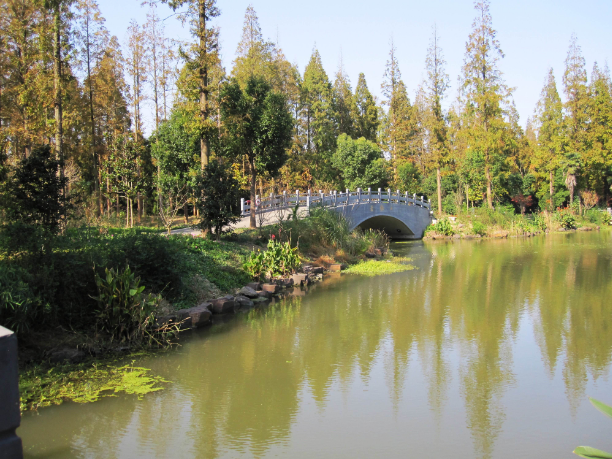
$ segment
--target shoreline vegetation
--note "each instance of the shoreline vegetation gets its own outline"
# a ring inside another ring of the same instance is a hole
[[[577,208],[559,208],[554,212],[544,211],[538,214],[531,214],[525,215],[515,214],[513,209],[501,206],[494,210],[483,208],[474,208],[461,212],[454,216],[444,216],[428,227],[422,240],[465,239],[486,238],[528,237],[555,232],[586,231],[598,230],[611,224],[611,216],[607,211],[598,209],[590,209],[583,211]]]
[[[412,270],[411,259],[394,256],[389,249],[390,239],[383,233],[372,231],[351,231],[345,218],[329,210],[316,209],[309,218],[286,220],[264,228],[236,230],[216,242],[205,236],[179,235],[168,236],[150,228],[121,229],[112,227],[88,227],[70,228],[56,240],[52,252],[32,261],[12,254],[0,260],[0,281],[5,292],[3,320],[7,321],[7,297],[12,301],[13,323],[20,341],[22,411],[69,401],[84,403],[119,392],[143,394],[162,389],[168,382],[148,373],[146,368],[134,367],[127,362],[145,352],[166,349],[176,343],[181,330],[211,325],[215,316],[243,312],[258,308],[322,279],[325,272],[342,271],[347,274],[374,276]],[[595,210],[575,214],[566,209],[535,215],[517,215],[505,208],[493,211],[477,208],[461,214],[440,219],[427,229],[424,240],[490,238],[537,235],[549,232],[598,229],[609,222],[608,213]],[[116,304],[115,309],[128,310],[131,304],[141,312],[134,328],[150,339],[129,339],[133,335],[116,333],[114,329],[133,319],[131,315],[116,318],[117,322],[103,327],[101,319],[101,284],[113,284],[116,291],[132,290],[132,300]],[[48,264],[73,281],[69,285],[54,283],[56,289],[50,297],[37,289],[41,265],[32,271],[31,262]],[[61,305],[52,303],[57,298],[81,298],[91,317],[84,317],[84,311],[67,310],[60,320]],[[142,315],[148,303],[151,311]]]
[[[157,285],[161,294],[153,312],[157,326],[174,324],[173,332],[165,343],[122,340],[113,341],[111,333],[100,331],[99,322],[82,323],[80,328],[64,323],[45,329],[28,324],[24,316],[19,327],[22,407],[23,411],[70,401],[85,403],[121,392],[142,396],[146,393],[163,389],[168,382],[149,373],[147,369],[133,366],[133,359],[177,343],[180,329],[195,328],[212,324],[214,315],[248,311],[265,306],[297,289],[321,280],[324,272],[341,271],[350,275],[376,276],[412,270],[411,259],[394,256],[389,249],[389,238],[380,232],[350,232],[348,222],[340,215],[321,208],[307,218],[286,220],[264,228],[240,230],[224,235],[221,241],[187,235],[167,236],[149,228],[121,229],[110,227],[81,227],[68,230],[63,243],[57,245],[59,253],[78,254],[92,263],[102,249],[106,252],[106,265],[99,261],[100,268],[124,263],[142,276],[142,286]],[[490,238],[534,235],[557,231],[592,230],[610,223],[606,213],[593,210],[577,216],[564,210],[530,216],[516,215],[508,210],[471,209],[463,214],[442,218],[428,228],[424,240]],[[28,312],[38,319],[43,318],[34,311],[34,299],[18,296],[24,292],[16,291],[13,295],[33,309]],[[110,243],[122,257],[114,259]],[[73,266],[87,266],[73,259]],[[90,291],[87,297],[94,301],[94,292]],[[152,259],[156,261],[152,266],[146,263]],[[161,272],[152,267],[162,267]]]

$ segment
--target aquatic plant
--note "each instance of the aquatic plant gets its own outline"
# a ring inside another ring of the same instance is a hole
[[[259,279],[264,278],[272,278],[286,275],[295,271],[300,263],[299,257],[297,253],[297,247],[291,247],[290,242],[277,242],[273,235],[270,240],[266,251],[257,250],[252,252],[249,258],[244,265],[244,269],[255,278]]]
[[[586,446],[579,446],[572,452],[581,457],[588,459],[612,459],[612,454],[598,449]],[[608,417],[612,418],[612,407],[605,404],[593,398],[589,398],[590,402],[600,411]]]
[[[145,286],[140,286],[140,279],[127,267],[122,271],[111,269],[105,269],[106,276],[103,278],[96,273],[96,284],[98,288],[98,296],[92,298],[98,303],[97,314],[99,328],[108,333],[111,340],[131,343],[143,341],[146,337],[150,337],[155,319],[154,313],[161,300],[161,296],[149,295],[144,295]]]
[[[398,258],[400,257],[389,260],[373,260],[363,261],[346,269],[344,272],[350,274],[356,274],[370,276],[375,276],[407,271],[415,269],[415,267],[407,262],[412,260],[409,258]]]
[[[133,362],[129,365],[117,365],[113,363],[94,363],[80,364],[58,365],[50,369],[35,367],[21,373],[20,380],[21,411],[31,410],[53,405],[58,405],[68,401],[79,403],[88,403],[96,401],[102,397],[115,396],[120,393],[137,395],[140,400],[148,393],[163,390],[163,383],[169,383],[163,377],[150,375],[150,370],[142,367],[135,367]]]

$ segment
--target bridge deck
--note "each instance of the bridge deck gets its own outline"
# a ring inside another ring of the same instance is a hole
[[[354,191],[323,193],[320,189],[318,194],[313,194],[311,190],[303,194],[298,191],[291,193],[284,192],[280,195],[270,194],[267,198],[256,197],[255,211],[259,214],[296,208],[326,207],[350,206],[364,204],[376,204],[391,203],[404,204],[408,206],[416,206],[431,209],[431,201],[425,201],[421,195],[420,200],[414,193],[411,197],[407,193],[393,192],[389,189],[373,191],[369,188],[366,192],[359,189]],[[241,199],[241,215],[246,216],[250,214],[251,206],[249,201]]]

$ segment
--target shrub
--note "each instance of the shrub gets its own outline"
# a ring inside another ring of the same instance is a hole
[[[486,234],[486,225],[479,221],[474,221],[472,224],[472,233],[476,235],[485,236]]]
[[[446,236],[451,236],[455,233],[450,222],[447,218],[445,218],[438,221],[433,225],[430,226],[431,230],[432,230],[438,234]]]
[[[297,253],[297,247],[292,248],[289,242],[276,242],[274,236],[268,243],[268,249],[264,253],[260,250],[252,252],[244,267],[247,272],[257,279],[266,278],[272,278],[286,275],[292,273],[299,266],[300,262]]]
[[[39,300],[32,291],[28,282],[28,272],[17,266],[0,265],[0,323],[17,333],[23,332],[29,328],[30,324],[36,317],[38,310]]]
[[[110,335],[112,341],[116,340],[121,342],[136,343],[142,342],[147,337],[151,338],[155,319],[154,313],[162,297],[151,295],[144,295],[145,286],[140,286],[140,278],[135,276],[128,265],[123,271],[112,269],[105,269],[105,278],[95,275],[98,292],[98,296],[93,298],[97,304],[96,313],[99,327]]]
[[[444,213],[452,215],[456,215],[458,211],[456,200],[456,196],[455,193],[450,193],[443,197],[442,204],[442,209]]]
[[[571,212],[571,210],[566,208],[567,209],[558,209],[555,215],[555,218],[562,228],[567,229],[571,229],[575,227],[576,221],[575,216]]]
[[[534,224],[535,226],[538,230],[543,232],[547,230],[547,223],[545,218],[541,215],[536,215],[534,218]]]
[[[531,227],[529,223],[522,218],[517,218],[514,222],[513,226],[517,233],[518,234],[523,234],[527,233],[531,231]]]

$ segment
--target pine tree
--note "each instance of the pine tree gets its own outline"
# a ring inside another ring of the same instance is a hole
[[[338,134],[346,134],[354,138],[354,126],[353,115],[356,110],[349,78],[345,72],[341,61],[335,77],[333,88],[333,95],[334,111],[337,117],[336,124],[338,127]]]
[[[609,190],[609,181],[612,174],[612,93],[609,72],[600,69],[595,62],[592,74],[588,102],[587,113],[589,121],[587,131],[587,147],[584,159],[584,166],[589,179],[589,185],[594,189],[600,192],[602,197],[606,198]]]
[[[2,138],[10,142],[8,149],[14,156],[24,158],[29,155],[39,133],[37,128],[41,123],[41,119],[46,123],[46,116],[39,112],[40,107],[45,113],[50,106],[43,101],[48,97],[41,97],[40,88],[47,85],[42,81],[46,75],[38,70],[45,50],[43,44],[47,38],[43,26],[46,14],[37,3],[24,0],[14,0],[0,3],[0,30],[2,45],[0,49],[2,71],[0,77],[1,92],[0,99],[0,117],[2,125]]]
[[[427,120],[428,142],[431,163],[436,170],[438,212],[442,212],[441,169],[448,159],[447,129],[446,122],[442,108],[442,102],[449,85],[449,78],[445,70],[445,62],[442,51],[439,44],[439,37],[435,25],[427,53],[426,64],[427,80],[426,78],[427,102],[429,110],[429,115]]]
[[[496,163],[503,160],[503,138],[505,126],[503,105],[509,92],[502,79],[502,75],[497,65],[498,61],[504,56],[496,36],[496,32],[492,24],[492,19],[489,9],[490,4],[489,0],[480,0],[474,3],[477,14],[473,24],[473,29],[466,44],[466,49],[462,79],[462,89],[465,105],[464,113],[467,118],[467,133],[470,139],[471,148],[482,157],[486,188],[487,205],[493,209],[493,168]]]
[[[566,61],[566,66],[563,78],[564,87],[567,100],[565,107],[567,114],[567,131],[568,139],[567,154],[563,161],[565,168],[566,183],[570,192],[570,205],[573,201],[574,188],[577,183],[576,175],[581,166],[583,158],[586,153],[586,131],[588,123],[587,112],[588,101],[587,80],[587,74],[585,66],[585,61],[575,35],[572,35]]]
[[[354,101],[354,107],[355,111],[354,120],[354,136],[356,139],[363,137],[372,142],[376,142],[379,123],[378,116],[378,111],[373,97],[368,89],[364,74],[360,72],[357,86],[355,90]]]
[[[271,83],[274,78],[275,71],[274,66],[274,44],[264,40],[257,15],[252,5],[249,5],[246,10],[241,41],[239,43],[236,52],[237,56],[233,66],[232,75],[244,87],[248,79],[254,76],[260,77],[265,79]]]
[[[132,79],[132,97],[133,117],[134,123],[133,127],[136,140],[142,139],[143,133],[143,128],[141,110],[141,105],[145,97],[143,85],[147,80],[146,64],[148,60],[148,50],[146,46],[146,37],[144,31],[135,20],[132,20],[128,28],[128,55],[127,59],[128,63],[127,68],[128,73]]]
[[[219,16],[220,12],[216,5],[216,0],[161,0],[175,10],[185,5],[188,7],[187,12],[181,14],[181,18],[190,23],[192,34],[197,41],[191,47],[191,57],[184,55],[197,71],[199,79],[199,117],[201,137],[200,145],[201,157],[201,166],[203,170],[209,161],[211,137],[219,130],[210,119],[209,97],[210,93],[209,80],[209,71],[218,59],[218,30],[209,26],[211,19]]]
[[[305,70],[301,88],[302,121],[306,135],[306,151],[315,157],[309,168],[309,174],[318,180],[332,182],[335,176],[331,163],[331,156],[335,150],[336,144],[337,131],[334,121],[336,117],[333,111],[332,86],[322,65],[320,53],[315,49]]]
[[[86,76],[85,80],[87,89],[90,132],[90,155],[92,163],[92,173],[94,188],[94,194],[98,200],[97,212],[102,212],[102,203],[99,191],[100,187],[99,166],[98,136],[96,132],[96,120],[94,106],[94,83],[92,75],[93,68],[101,60],[108,37],[108,32],[104,27],[104,19],[101,15],[98,5],[95,0],[79,0],[77,7],[77,43],[81,62],[85,67]]]
[[[557,90],[553,69],[551,68],[536,108],[536,114],[535,123],[538,136],[538,145],[536,149],[536,160],[538,168],[541,172],[547,172],[549,184],[548,194],[550,201],[550,210],[554,209],[554,178],[556,170],[560,167],[560,163],[565,147],[566,140],[564,127],[563,110],[562,102]]]
[[[398,161],[409,158],[411,154],[411,143],[416,132],[416,122],[405,85],[401,78],[401,73],[396,55],[396,49],[392,40],[391,48],[382,83],[382,92],[385,99],[382,104],[388,108],[383,123],[383,135],[382,141],[391,158],[393,170],[393,182],[396,183],[398,179]]]

